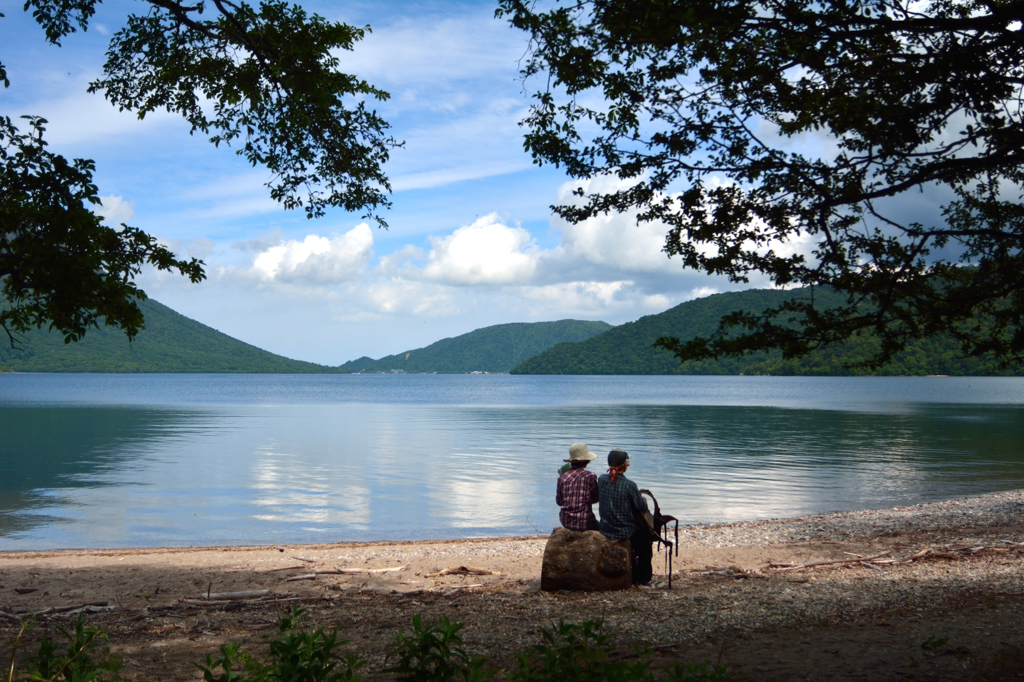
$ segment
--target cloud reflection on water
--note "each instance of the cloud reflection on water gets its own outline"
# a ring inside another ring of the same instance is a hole
[[[316,542],[547,533],[558,523],[554,495],[557,470],[573,441],[585,441],[599,457],[590,468],[601,474],[606,452],[617,446],[631,452],[630,478],[653,490],[663,508],[687,523],[736,521],[921,502],[1024,486],[1024,406],[903,403],[890,411],[825,409],[751,405],[708,405],[664,404],[665,385],[653,381],[660,404],[638,403],[644,382],[618,377],[633,403],[607,403],[609,380],[589,384],[574,377],[565,385],[545,379],[528,385],[536,395],[549,383],[555,392],[574,386],[574,401],[552,404],[493,404],[482,389],[494,382],[506,401],[520,388],[519,377],[484,377],[461,402],[431,402],[431,394],[401,393],[420,384],[452,392],[464,378],[387,377],[388,401],[266,404],[277,394],[261,389],[258,402],[143,407],[0,403],[0,548],[85,547]],[[289,397],[300,394],[299,378],[291,380]],[[592,389],[602,401],[586,401]],[[328,386],[320,376],[311,385]]]

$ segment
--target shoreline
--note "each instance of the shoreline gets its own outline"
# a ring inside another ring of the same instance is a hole
[[[540,564],[547,536],[456,540],[268,546],[0,552],[0,638],[13,639],[19,619],[36,614],[38,634],[70,626],[79,612],[106,631],[129,679],[201,680],[193,665],[228,640],[259,649],[281,615],[296,604],[306,609],[305,626],[332,629],[368,662],[363,679],[383,679],[384,657],[399,628],[409,629],[414,614],[429,622],[444,616],[466,624],[461,634],[469,651],[486,655],[507,672],[515,667],[514,654],[541,642],[540,629],[558,621],[602,620],[617,655],[628,656],[636,644],[654,647],[657,662],[720,661],[750,679],[965,679],[1004,660],[1021,661],[1021,667],[988,679],[1024,679],[1024,489],[911,506],[729,524],[681,527],[671,590],[667,589],[663,552],[654,554],[655,585],[608,593],[539,592]],[[949,650],[922,651],[922,642],[950,638]],[[219,598],[218,594],[266,590],[262,596],[247,599]]]
[[[680,547],[702,548],[747,546],[763,543],[771,544],[813,541],[833,542],[888,533],[946,530],[950,531],[978,524],[989,525],[1002,522],[1008,512],[1018,508],[1024,517],[1024,489],[1013,489],[939,501],[892,507],[874,508],[722,523],[679,525]],[[141,553],[238,552],[258,551],[280,547],[294,549],[352,548],[466,544],[547,540],[548,534],[483,537],[404,540],[363,540],[311,543],[133,547],[116,548],[0,549],[0,559],[9,556],[50,556],[71,555],[118,556]]]

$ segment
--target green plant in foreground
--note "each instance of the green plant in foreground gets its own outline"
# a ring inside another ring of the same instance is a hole
[[[587,620],[580,624],[568,624],[560,621],[550,629],[542,628],[544,643],[533,647],[531,653],[517,655],[518,669],[511,677],[526,682],[563,682],[600,680],[606,682],[652,681],[657,678],[651,668],[650,649],[638,647],[631,659],[613,660],[610,651],[610,636],[602,631],[603,622],[599,620]],[[728,671],[726,667],[705,662],[698,664],[676,662],[671,669],[663,669],[664,677],[673,682],[715,682],[727,679]]]
[[[84,616],[79,614],[73,633],[61,628],[57,629],[67,641],[66,645],[58,644],[48,637],[43,636],[37,653],[27,656],[24,661],[24,672],[15,678],[14,659],[21,638],[28,626],[24,624],[15,643],[10,670],[7,678],[8,682],[96,682],[103,680],[112,682],[124,679],[119,674],[122,665],[116,657],[110,654],[109,648],[100,645],[109,639],[99,628],[84,625]]]
[[[220,647],[220,655],[207,655],[206,665],[194,664],[202,671],[205,682],[354,682],[360,679],[356,671],[366,663],[360,660],[358,654],[348,653],[342,658],[334,650],[348,642],[337,638],[337,630],[326,633],[323,629],[295,631],[295,626],[304,610],[294,606],[292,612],[280,619],[278,631],[281,637],[269,644],[269,653],[266,661],[259,661],[248,652],[242,650],[239,644],[228,642]],[[244,675],[235,671],[240,667],[246,671]]]
[[[672,682],[718,682],[730,678],[727,667],[705,663],[675,663],[671,669],[663,668],[658,675],[651,671],[650,649],[637,647],[634,655],[615,661],[610,653],[610,636],[602,632],[603,621],[586,621],[578,625],[561,622],[541,631],[545,642],[518,656],[518,668],[509,677],[527,682],[556,681],[646,682],[661,678]],[[323,629],[296,631],[296,623],[305,610],[296,607],[279,621],[278,638],[270,643],[268,655],[261,661],[235,643],[225,642],[216,654],[207,655],[204,664],[196,664],[206,682],[357,682],[360,678],[355,672],[365,664],[356,653],[337,654],[336,649],[348,642],[337,639],[337,630],[326,634]],[[475,682],[491,679],[499,671],[486,667],[489,658],[466,653],[459,632],[465,625],[442,616],[438,622],[424,626],[420,615],[415,615],[411,634],[400,630],[386,660],[396,664],[384,671],[397,674],[400,680],[419,682]],[[24,657],[24,673],[15,674],[15,658],[29,624],[24,624],[12,646],[10,670],[1,682],[116,682],[124,679],[119,674],[121,663],[100,643],[108,638],[99,628],[85,626],[80,615],[73,633],[59,629],[69,643],[63,647],[44,637],[36,654]],[[921,644],[924,650],[943,648],[949,640],[932,638]]]
[[[387,655],[387,660],[397,659],[397,663],[384,671],[398,674],[400,680],[419,682],[447,682],[452,679],[467,682],[490,679],[497,671],[486,667],[487,657],[470,655],[462,648],[462,639],[457,633],[465,626],[461,623],[453,622],[443,616],[434,624],[423,625],[421,617],[418,613],[413,619],[413,631],[409,636],[401,629],[396,636],[396,641]]]
[[[539,681],[566,682],[576,680],[606,680],[610,682],[621,680],[642,680],[651,679],[650,664],[646,659],[646,650],[638,650],[637,661],[610,661],[609,642],[611,636],[601,631],[603,621],[587,620],[580,625],[570,624],[560,621],[550,629],[542,628],[544,643],[533,647],[531,653],[517,655],[519,667],[512,678],[532,682]]]

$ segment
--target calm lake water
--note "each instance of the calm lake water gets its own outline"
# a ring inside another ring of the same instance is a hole
[[[492,375],[0,375],[0,550],[320,542],[380,539],[426,539],[547,533],[558,524],[554,496],[556,472],[570,444],[581,439],[600,455],[617,446],[632,454],[631,478],[654,492],[663,508],[687,523],[733,521],[919,503],[1024,487],[1024,378],[572,377],[533,377]],[[590,466],[601,473],[603,457]]]

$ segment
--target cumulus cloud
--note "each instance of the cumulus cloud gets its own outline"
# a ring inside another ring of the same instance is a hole
[[[613,304],[617,296],[621,294],[634,283],[630,281],[598,282],[585,281],[576,281],[530,288],[525,293],[527,297],[535,301],[556,304],[574,310],[583,310],[608,307]]]
[[[355,280],[361,276],[369,259],[373,257],[373,234],[367,223],[361,223],[347,233],[329,238],[311,234],[301,241],[287,240],[270,247],[256,255],[253,261],[253,270],[265,281],[271,281],[325,285]]]
[[[629,272],[663,272],[680,270],[678,263],[670,260],[663,250],[668,226],[660,222],[647,222],[638,224],[635,211],[595,216],[579,223],[572,224],[557,216],[552,217],[553,224],[561,233],[561,247],[569,257]],[[558,200],[561,205],[580,201],[579,197],[573,195],[574,189],[581,188],[587,193],[610,193],[626,187],[628,183],[617,178],[606,176],[585,181],[564,183],[559,189]]]
[[[134,208],[135,202],[125,201],[123,197],[111,195],[99,197],[102,204],[93,207],[93,212],[102,218],[104,224],[113,226],[131,221],[135,214]]]
[[[422,270],[423,278],[458,286],[493,285],[504,285],[527,282],[535,272],[540,251],[535,245],[529,232],[522,228],[505,225],[496,214],[489,214],[478,219],[468,226],[460,227],[448,236],[429,238],[432,248],[428,256],[428,262]]]

